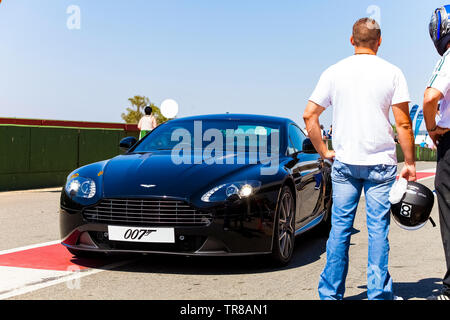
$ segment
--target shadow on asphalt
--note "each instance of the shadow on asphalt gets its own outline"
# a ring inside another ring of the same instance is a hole
[[[416,299],[425,299],[435,293],[442,288],[442,279],[434,278],[429,278],[420,280],[414,283],[394,282],[393,286],[395,295],[401,297],[405,300]],[[343,300],[360,300],[367,299],[367,291],[365,291],[357,295],[347,297]],[[360,286],[358,288],[367,290],[366,286]]]
[[[214,275],[264,273],[297,268],[313,263],[321,258],[326,250],[326,244],[327,238],[316,231],[311,231],[299,236],[296,240],[293,259],[289,265],[284,267],[280,267],[274,266],[268,256],[218,257],[196,257],[164,255],[160,255],[154,254],[140,257],[135,263],[116,268],[115,271],[169,274]]]

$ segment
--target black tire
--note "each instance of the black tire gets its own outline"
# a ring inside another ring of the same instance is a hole
[[[292,258],[294,250],[295,240],[295,202],[291,191],[289,187],[285,186],[282,190],[279,201],[277,206],[277,210],[274,222],[275,226],[274,227],[272,253],[271,257],[273,262],[278,266],[284,266],[288,265]]]
[[[80,250],[69,248],[66,249],[75,257],[78,258],[102,258],[104,255],[101,253],[94,252],[88,251]]]

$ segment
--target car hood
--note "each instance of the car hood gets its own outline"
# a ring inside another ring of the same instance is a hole
[[[146,153],[144,154],[130,154],[119,156],[110,160],[105,167],[103,175],[103,197],[107,198],[144,197],[158,197],[163,196],[188,199],[193,195],[199,192],[206,192],[217,185],[215,184],[228,179],[243,179],[241,181],[248,179],[255,179],[245,169],[253,165],[246,164],[220,165],[216,164],[208,165],[204,163],[200,164],[182,164],[178,165],[173,162],[170,154],[158,153]]]

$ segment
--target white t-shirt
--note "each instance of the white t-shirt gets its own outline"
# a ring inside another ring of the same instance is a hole
[[[156,120],[154,116],[152,115],[145,115],[145,116],[141,118],[139,122],[138,127],[141,130],[150,131],[154,129],[156,126]]]
[[[429,87],[439,90],[444,96],[440,104],[440,119],[437,123],[437,125],[443,128],[450,128],[450,64],[450,48],[439,61],[436,66],[433,75],[428,84],[428,88]]]
[[[389,112],[392,105],[410,101],[407,83],[402,71],[397,67],[374,55],[355,55],[341,61],[327,69],[322,75],[312,95],[309,99],[324,108],[333,107],[333,148],[336,153],[337,160],[344,163],[354,165],[376,165],[380,164],[397,165],[396,150],[393,130],[389,120]]]

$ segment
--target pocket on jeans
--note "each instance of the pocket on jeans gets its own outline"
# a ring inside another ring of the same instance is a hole
[[[378,166],[374,166],[369,175],[369,180],[376,183],[380,183],[389,182],[395,180],[397,173],[397,166],[387,165],[376,165]]]
[[[332,180],[337,181],[346,181],[347,179],[347,175],[346,171],[347,167],[342,163],[336,160],[333,165],[332,168]]]

